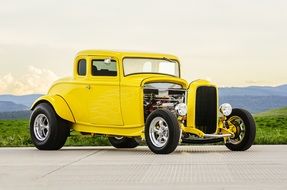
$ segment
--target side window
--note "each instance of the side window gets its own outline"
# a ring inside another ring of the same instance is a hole
[[[77,72],[78,70],[78,75],[83,76],[87,75],[86,74],[86,60],[84,59],[82,59],[78,61],[78,67]]]
[[[110,60],[110,62],[105,62],[102,58],[101,60],[97,59],[98,60],[92,60],[92,75],[95,76],[117,76],[117,70],[116,61],[114,60]]]

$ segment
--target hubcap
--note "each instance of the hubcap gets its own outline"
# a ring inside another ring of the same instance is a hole
[[[49,133],[50,129],[48,118],[43,114],[40,114],[35,118],[34,123],[34,133],[36,138],[40,141],[44,141],[47,137]]]
[[[244,138],[246,129],[246,126],[244,122],[240,117],[236,116],[232,116],[229,120],[236,128],[236,130],[235,137],[230,139],[230,143],[234,144],[238,144],[241,143]]]
[[[163,118],[159,117],[155,117],[151,122],[149,128],[149,136],[153,145],[160,148],[166,145],[167,142],[169,137],[169,129],[167,123]]]

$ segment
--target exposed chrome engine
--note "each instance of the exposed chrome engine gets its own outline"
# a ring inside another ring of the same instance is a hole
[[[162,108],[168,109],[174,113],[177,114],[176,110],[176,106],[180,104],[181,103],[185,103],[186,101],[186,90],[183,89],[181,85],[176,84],[172,83],[149,83],[144,85],[144,114],[145,118],[153,111],[157,109]]]

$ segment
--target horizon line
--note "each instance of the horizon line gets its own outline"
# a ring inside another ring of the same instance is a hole
[[[267,88],[265,87],[270,88],[275,88],[283,86],[287,86],[287,83],[283,84],[277,85],[258,85],[242,86],[216,86],[219,88],[248,88],[252,87]],[[0,93],[0,96],[21,96],[36,95],[43,95],[48,93],[34,92],[36,93],[21,94],[17,95],[19,94],[4,93]]]

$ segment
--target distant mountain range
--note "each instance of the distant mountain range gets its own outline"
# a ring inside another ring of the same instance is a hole
[[[222,96],[282,96],[286,97],[287,95],[287,83],[286,85],[276,86],[277,87],[263,86],[258,86],[240,87],[229,87],[219,88],[219,95]]]
[[[256,113],[276,108],[285,107],[287,106],[287,96],[220,96],[219,99],[219,104],[226,103],[226,102],[231,104],[233,108],[242,108],[247,110],[251,112],[252,113]]]
[[[19,96],[6,94],[4,95],[0,95],[0,101],[7,101],[14,102],[16,104],[21,104],[27,107],[30,107],[35,100],[43,94],[34,94]]]
[[[241,87],[235,87],[219,88],[219,102],[222,103],[226,102],[230,103],[234,107],[243,108],[248,110],[253,113],[261,112],[270,109],[276,108],[283,107],[287,106],[287,85],[283,85],[275,87],[262,86],[264,87],[259,86]]]
[[[28,107],[24,105],[20,104],[17,104],[13,102],[9,101],[0,101],[0,112],[6,112],[21,111],[28,110]]]
[[[41,94],[33,94],[29,95],[18,96],[14,95],[0,95],[0,119],[25,119],[29,118],[31,112],[30,109],[29,111],[30,107],[37,98],[41,96]]]
[[[219,100],[220,104],[226,102],[230,103],[234,107],[243,108],[248,110],[253,113],[256,113],[275,108],[283,107],[287,106],[287,85],[280,85],[282,86],[272,87],[251,86],[249,87],[229,87],[219,88]],[[0,119],[28,118],[30,114],[29,108],[36,99],[42,95],[40,94],[32,94],[30,95],[19,96],[11,95],[0,95]]]
[[[0,112],[0,120],[8,120],[23,119],[28,119],[30,117],[31,113],[31,111],[27,110],[25,111],[21,111],[5,112]]]

